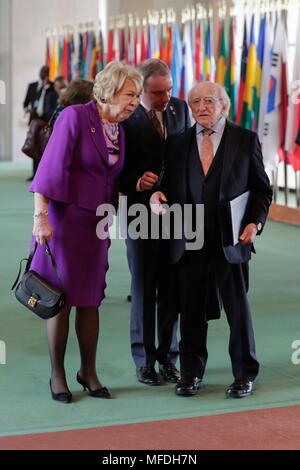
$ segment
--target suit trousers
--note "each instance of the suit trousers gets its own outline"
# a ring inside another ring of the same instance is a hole
[[[175,363],[178,357],[178,344],[176,335],[178,319],[178,313],[173,303],[170,278],[171,266],[169,262],[168,241],[164,240],[141,239],[135,240],[128,238],[126,242],[128,263],[132,278],[131,287],[132,300],[131,305],[131,321],[130,325],[131,347],[132,356],[137,367],[153,366],[157,360],[161,364],[169,362]],[[157,316],[157,335],[158,344],[156,348],[156,314]]]
[[[221,250],[215,250],[213,256],[204,249],[197,252],[186,252],[175,267],[175,276],[179,298],[181,340],[179,345],[181,374],[188,377],[195,376],[202,378],[205,370],[208,355],[207,348],[207,330],[208,326],[205,309],[206,299],[205,285],[208,268],[213,262],[216,275],[216,281],[229,326],[230,330],[229,347],[233,375],[236,380],[254,380],[258,373],[259,364],[256,358],[254,336],[250,309],[247,297],[248,283],[248,263],[236,264],[228,264]]]

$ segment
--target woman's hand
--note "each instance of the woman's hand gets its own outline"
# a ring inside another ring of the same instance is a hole
[[[36,218],[34,222],[33,231],[33,235],[35,236],[37,243],[42,244],[46,242],[50,241],[53,235],[53,230],[51,225],[48,220],[48,216],[44,215]]]

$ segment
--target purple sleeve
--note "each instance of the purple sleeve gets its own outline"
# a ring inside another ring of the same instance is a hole
[[[32,183],[29,189],[30,192],[43,194],[47,198],[66,203],[71,202],[69,199],[69,189],[70,167],[79,131],[78,118],[76,110],[72,107],[67,107],[61,114],[55,124],[53,131],[43,155],[36,174]]]

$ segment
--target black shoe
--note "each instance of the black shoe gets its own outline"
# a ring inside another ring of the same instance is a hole
[[[152,385],[156,386],[161,384],[161,383],[157,374],[153,366],[148,366],[144,367],[138,367],[136,371],[138,380],[140,382],[148,385]]]
[[[226,391],[226,395],[227,397],[238,398],[242,398],[247,396],[251,394],[253,390],[253,382],[251,381],[245,381],[235,380]]]
[[[28,178],[27,177],[26,182],[30,182],[33,181],[34,177],[35,176],[32,176]]]
[[[177,383],[180,379],[180,374],[179,372],[173,363],[166,363],[160,365],[159,368],[160,373],[164,380],[165,381],[171,383]]]
[[[175,388],[175,394],[179,396],[191,396],[196,395],[197,391],[201,388],[202,383],[202,379],[196,376],[189,378],[184,378],[184,377],[179,380]]]
[[[132,295],[130,294],[128,295],[127,296],[127,301],[130,302],[131,302],[132,298]]]
[[[84,392],[87,388],[90,396],[100,398],[107,398],[105,399],[111,398],[111,396],[107,388],[105,387],[101,387],[95,390],[92,390],[88,385],[79,375],[79,373],[77,373],[77,377],[76,378],[78,383],[83,386]]]
[[[62,403],[71,403],[72,401],[72,394],[71,392],[67,392],[55,393],[53,392],[51,383],[51,379],[50,378],[49,382],[51,393],[52,399],[58,401]]]

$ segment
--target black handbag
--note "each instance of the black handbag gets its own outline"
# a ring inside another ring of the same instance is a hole
[[[55,316],[65,307],[65,295],[63,290],[56,287],[42,278],[39,274],[34,271],[30,271],[30,266],[38,245],[36,242],[34,247],[28,258],[21,259],[19,272],[16,280],[11,289],[14,290],[16,286],[15,295],[18,301],[34,313],[41,318],[46,320]],[[52,265],[61,284],[62,284],[61,277],[58,270],[56,262],[52,254],[48,243],[46,243],[45,255],[49,255],[51,260]],[[27,261],[25,272],[22,277],[18,285],[18,283],[21,273],[23,261]]]

